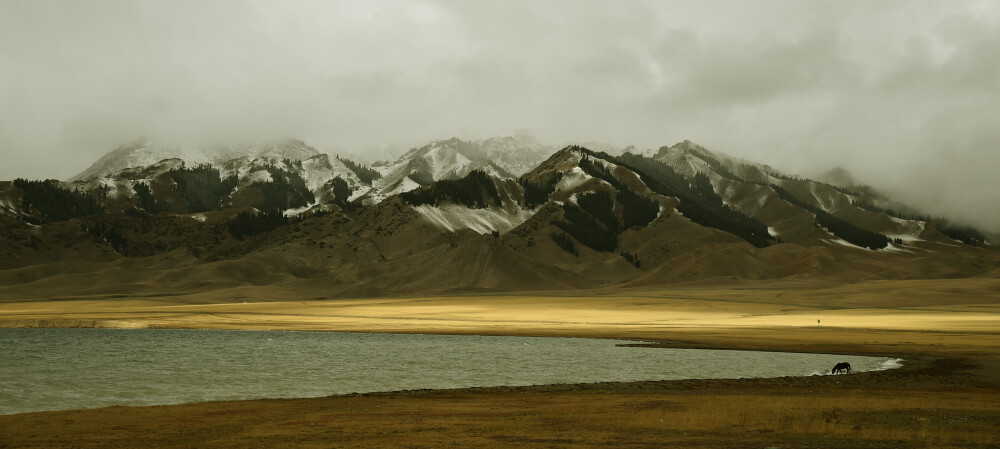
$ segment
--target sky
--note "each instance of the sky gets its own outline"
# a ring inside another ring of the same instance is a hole
[[[650,149],[688,139],[711,150],[767,164],[793,174],[810,175],[840,166],[861,180],[925,211],[1000,232],[1000,1],[804,1],[532,0],[378,1],[0,0],[0,178],[70,178],[116,146],[148,136],[179,143],[242,143],[295,137],[327,152],[382,155],[387,148],[406,149],[445,137],[482,138],[529,130],[543,143],[599,141]]]

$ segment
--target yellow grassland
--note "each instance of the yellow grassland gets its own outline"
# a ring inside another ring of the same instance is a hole
[[[242,288],[200,295],[147,298],[80,298],[62,301],[19,300],[0,303],[0,327],[136,327],[304,330],[609,337],[656,341],[668,346],[803,351],[894,356],[906,359],[905,368],[890,371],[804,378],[675,381],[374,394],[362,396],[106,409],[0,416],[0,447],[131,447],[135,445],[169,447],[933,447],[998,447],[1000,439],[1000,279],[878,281],[840,285],[819,285],[786,281],[617,290],[352,299],[300,299],[303,293],[276,287]]]

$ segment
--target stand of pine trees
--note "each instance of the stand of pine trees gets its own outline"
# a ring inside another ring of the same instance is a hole
[[[620,255],[632,264],[637,268],[641,268],[641,263],[636,254],[626,252],[622,252]]]
[[[252,183],[251,186],[260,192],[264,197],[263,204],[259,205],[257,209],[266,210],[284,210],[303,207],[315,202],[315,198],[312,192],[308,189],[304,180],[297,173],[286,171],[280,168],[271,166],[266,168],[271,176],[271,181],[267,182],[259,181]]]
[[[227,223],[227,227],[232,235],[238,239],[243,240],[248,237],[272,231],[278,227],[289,223],[289,219],[285,217],[282,211],[277,209],[271,209],[258,212],[242,212]]]
[[[600,221],[608,231],[617,235],[621,230],[621,226],[614,210],[615,203],[610,194],[604,190],[577,196],[577,205],[590,215]]]
[[[911,220],[930,221],[931,217],[917,214],[905,214],[890,208],[882,208],[863,201],[855,200],[851,200],[852,205],[868,211],[885,213],[890,216],[906,220]]]
[[[554,192],[556,186],[563,176],[562,172],[556,172],[539,183],[529,181],[522,177],[518,181],[524,191],[524,208],[532,209],[547,202],[550,194]]]
[[[431,168],[426,161],[421,158],[410,160],[407,167],[408,173],[407,177],[416,183],[421,186],[426,186],[431,184],[435,181],[431,172]]]
[[[630,190],[620,190],[616,195],[616,199],[623,209],[622,213],[623,229],[629,229],[633,227],[644,227],[648,225],[659,215],[660,209],[659,203],[644,196],[636,194]]]
[[[114,251],[123,256],[129,256],[129,242],[125,235],[112,225],[101,220],[92,226],[85,227],[88,233],[108,243]]]
[[[698,151],[696,155],[710,166],[714,172],[728,179],[735,180],[739,180],[737,176],[726,166],[720,161],[711,155],[701,151]]]
[[[579,148],[586,154],[612,161],[635,172],[651,190],[665,196],[676,197],[681,201],[677,208],[685,217],[698,224],[723,230],[739,237],[758,247],[766,247],[774,241],[767,231],[767,225],[725,205],[713,188],[706,175],[700,174],[696,177],[694,186],[688,183],[687,179],[662,162],[641,155],[626,153],[617,157],[602,153],[595,153],[584,148]]]
[[[414,206],[425,205],[439,205],[443,202],[448,202],[472,208],[486,208],[492,205],[501,205],[501,200],[498,191],[492,177],[481,171],[476,170],[460,180],[447,180],[439,181],[430,186],[421,188],[400,194],[400,198],[406,203]]]
[[[359,179],[364,183],[370,185],[373,181],[381,178],[382,176],[379,172],[369,167],[355,162],[349,159],[340,156],[336,156],[337,159],[358,176]]]
[[[351,188],[345,180],[338,176],[327,182],[332,191],[335,203],[342,206],[346,204],[352,193]]]
[[[191,169],[183,168],[169,171],[169,175],[176,185],[176,192],[185,203],[187,212],[202,212],[217,209],[223,206],[225,201],[237,185],[237,179],[235,175],[222,179],[218,168],[206,165],[202,165]]]
[[[622,207],[622,230],[637,226],[641,227],[647,225],[658,216],[660,210],[659,203],[644,196],[635,193],[624,183],[619,180],[602,164],[593,161],[585,156],[579,163],[580,168],[589,175],[603,180],[612,185],[617,191],[615,199]]]
[[[786,190],[777,185],[771,185],[780,198],[814,214],[816,218],[816,222],[838,237],[852,244],[874,250],[881,249],[888,246],[889,238],[885,235],[867,230],[840,219],[819,208],[800,200]]]
[[[572,239],[568,235],[564,233],[552,233],[551,236],[552,240],[561,248],[567,252],[576,256],[580,255],[575,246]]]
[[[985,242],[985,236],[978,230],[972,227],[959,225],[943,220],[937,220],[933,222],[936,229],[949,238],[960,241],[966,244],[974,246],[979,246]]]
[[[35,214],[39,217],[38,224],[57,221],[63,221],[78,217],[102,213],[104,209],[100,203],[102,191],[105,196],[107,190],[101,190],[97,192],[72,191],[60,186],[56,180],[40,181],[31,181],[19,178],[14,180],[13,184],[23,191],[21,210],[26,214]]]
[[[133,185],[133,189],[136,193],[139,207],[148,213],[155,215],[160,211],[155,197],[152,192],[151,188],[147,184],[140,182]]]
[[[818,223],[839,237],[853,244],[872,249],[880,249],[886,247],[889,241],[888,237],[878,233],[873,232],[837,218],[821,209],[801,201],[779,186],[757,182],[751,182],[762,185],[770,185],[779,195],[783,199],[807,210],[816,215]],[[706,154],[697,155],[722,176],[734,181],[749,182],[737,176],[716,159]],[[852,188],[847,188],[830,184],[820,183],[842,193],[854,196],[865,194],[875,197],[876,193],[870,186],[856,186]],[[900,218],[910,219],[894,212],[894,211],[875,207],[863,202],[851,201],[854,205],[867,210],[881,212]],[[769,175],[776,178],[787,180],[797,180],[797,178],[787,176],[772,170],[765,170]],[[911,219],[922,219],[919,216]]]
[[[558,227],[573,237],[582,244],[598,251],[612,251],[618,246],[617,233],[608,229],[595,218],[580,207],[567,202],[563,207],[564,220],[560,220],[553,223]]]

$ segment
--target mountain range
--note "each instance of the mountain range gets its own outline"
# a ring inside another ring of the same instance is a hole
[[[552,147],[522,136],[476,140],[446,139],[413,148],[395,160],[367,165],[321,152],[296,139],[256,145],[185,148],[144,140],[120,146],[68,181],[0,181],[0,299],[188,295],[220,301],[243,297],[267,298],[288,295],[313,298],[635,287],[676,283],[769,281],[838,283],[882,279],[920,279],[1000,276],[1000,252],[993,244],[998,235],[920,213],[856,181],[844,169],[833,170],[815,180],[786,175],[766,165],[718,154],[689,141],[645,151],[596,143]]]

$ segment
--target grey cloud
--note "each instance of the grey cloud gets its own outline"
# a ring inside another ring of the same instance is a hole
[[[692,52],[700,55],[691,69],[680,68],[688,72],[679,84],[696,87],[685,91],[693,93],[687,101],[694,104],[708,104],[755,103],[789,95],[801,95],[848,87],[858,78],[852,62],[844,58],[840,51],[836,35],[828,31],[820,31],[793,41],[779,40],[747,43],[741,42],[710,43]]]
[[[355,153],[390,146],[406,148],[449,136],[486,137],[528,128],[546,142],[601,140],[648,149],[689,138],[709,148],[803,174],[842,165],[877,187],[898,191],[917,206],[1000,230],[1000,216],[972,204],[998,204],[1000,188],[983,167],[997,167],[1000,77],[1000,16],[996,2],[868,1],[513,1],[257,2],[250,1],[0,1],[0,49],[5,65],[0,74],[0,177],[67,178],[116,145],[150,134],[178,140],[251,140],[295,136],[324,149]]]

